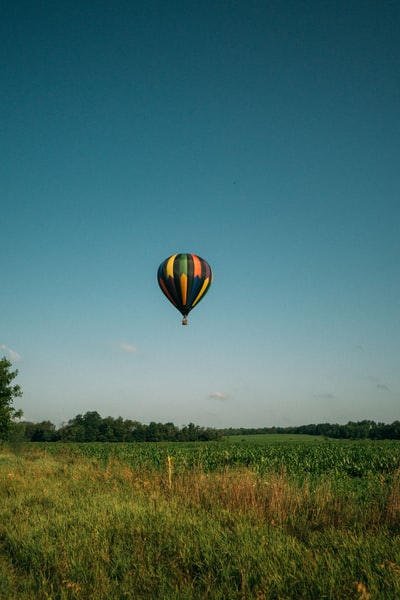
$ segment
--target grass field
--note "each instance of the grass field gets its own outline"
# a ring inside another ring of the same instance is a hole
[[[197,599],[336,599],[384,600],[400,598],[400,443],[304,441],[272,441],[211,444],[32,444],[15,449],[3,448],[0,452],[0,598],[21,600],[62,599],[136,599],[184,600]]]

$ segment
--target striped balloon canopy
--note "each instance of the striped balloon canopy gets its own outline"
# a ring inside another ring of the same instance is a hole
[[[182,324],[187,326],[187,317],[190,312],[206,294],[211,284],[213,276],[210,265],[202,258],[194,254],[174,254],[163,261],[159,267],[157,276],[159,285],[162,291],[171,303],[180,311],[183,316]]]

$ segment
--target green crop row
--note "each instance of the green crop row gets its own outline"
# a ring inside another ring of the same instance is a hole
[[[254,444],[208,443],[142,443],[138,444],[118,443],[77,443],[73,444],[51,443],[32,445],[32,451],[39,449],[53,455],[83,456],[103,463],[114,459],[123,462],[133,469],[147,467],[153,469],[164,470],[169,456],[175,471],[197,468],[205,472],[212,472],[231,467],[247,467],[259,474],[271,472],[284,472],[290,475],[312,474],[316,475],[327,474],[345,475],[353,477],[362,477],[379,474],[391,474],[400,468],[400,441],[327,441],[304,443],[290,442]]]

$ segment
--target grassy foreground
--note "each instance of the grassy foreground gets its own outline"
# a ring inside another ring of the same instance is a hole
[[[64,450],[53,454],[31,447],[16,454],[0,448],[0,598],[24,600],[93,599],[158,599],[162,600],[219,599],[293,600],[302,599],[367,600],[400,598],[400,472],[357,478],[327,474],[299,477],[275,471],[261,474],[251,467],[229,466],[209,472],[199,466],[176,470],[172,455],[158,469],[151,465],[134,469],[129,462],[114,457],[101,461]]]

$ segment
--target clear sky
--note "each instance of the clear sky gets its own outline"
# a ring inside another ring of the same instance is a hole
[[[368,419],[390,422],[400,418],[400,196],[400,3],[396,0],[283,0],[205,0],[7,1],[1,10],[0,161],[0,225],[1,237],[0,353],[12,361],[25,395],[14,403],[29,421],[50,420],[57,425],[87,411],[133,419],[219,427],[288,425]],[[205,258],[214,270],[214,283],[204,300],[190,314],[188,327],[182,327],[180,313],[163,297],[156,280],[157,267],[166,257],[177,252],[193,252]]]

